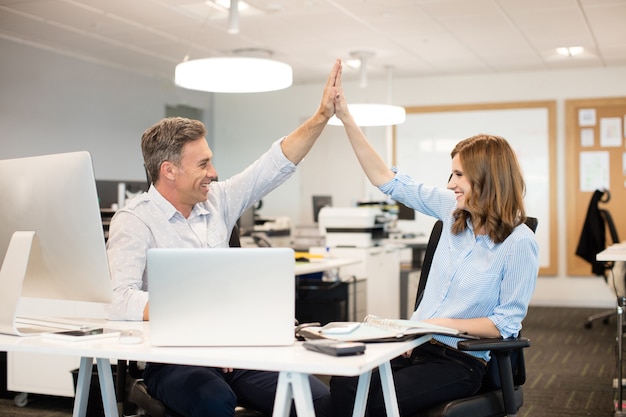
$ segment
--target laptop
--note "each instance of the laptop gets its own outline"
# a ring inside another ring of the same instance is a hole
[[[295,294],[295,252],[288,248],[155,248],[148,251],[147,260],[147,270],[150,310],[150,325],[149,340],[153,346],[279,346],[294,344]]]

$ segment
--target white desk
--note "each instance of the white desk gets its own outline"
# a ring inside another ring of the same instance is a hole
[[[614,244],[608,247],[604,250],[596,255],[596,260],[601,261],[626,261],[626,242]]]
[[[340,258],[311,258],[309,262],[296,262],[295,269],[295,275],[304,275],[314,273],[321,272],[359,263],[362,261],[358,259]]]
[[[626,416],[623,410],[623,388],[622,377],[623,347],[623,335],[624,313],[624,309],[626,306],[626,297],[622,297],[618,296],[616,305],[617,311],[617,333],[616,337],[617,343],[617,372],[616,385],[618,392],[617,406],[614,416],[617,417]],[[596,260],[601,261],[626,261],[626,242],[625,242],[612,245],[596,255]]]
[[[0,350],[77,356],[81,358],[73,417],[85,417],[94,357],[97,364],[102,397],[106,417],[117,417],[118,413],[110,362],[110,358],[141,361],[276,371],[280,373],[275,400],[274,417],[285,417],[289,415],[291,400],[294,400],[299,417],[315,416],[308,378],[309,374],[352,376],[359,376],[356,401],[353,416],[364,416],[367,397],[372,370],[379,367],[388,416],[399,416],[390,363],[391,359],[428,340],[431,336],[425,336],[408,342],[368,344],[364,355],[338,358],[306,350],[299,342],[287,347],[172,348],[154,347],[149,344],[149,322],[111,322],[109,327],[141,329],[144,334],[144,343],[132,345],[119,344],[115,338],[88,342],[60,343],[44,341],[39,336],[23,337],[0,335]]]
[[[13,352],[8,355],[7,362],[8,371],[7,382],[12,391],[20,393],[16,397],[17,404],[22,401],[26,402],[30,394],[39,394],[56,395],[70,397],[74,397],[74,383],[71,371],[79,367],[81,358],[74,356],[61,356],[53,357],[46,355]],[[19,302],[24,315],[46,315],[64,317],[106,317],[106,308],[102,304],[65,302],[59,300],[23,299]],[[295,268],[295,275],[310,272],[319,272],[327,269],[340,268],[359,260],[333,259],[316,259],[312,262],[303,264],[298,263]],[[353,320],[362,319],[366,314],[355,315]],[[39,371],[41,366],[45,367],[43,372]],[[365,300],[360,305],[365,307]]]
[[[428,244],[429,236],[422,235],[412,238],[392,238],[383,240],[383,244],[388,245],[396,245],[409,248],[412,250],[412,267],[417,269],[421,267],[422,262],[424,253]]]

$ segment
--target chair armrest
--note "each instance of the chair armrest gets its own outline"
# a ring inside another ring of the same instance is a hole
[[[529,347],[530,345],[530,340],[526,338],[521,337],[519,338],[509,338],[505,339],[499,338],[495,338],[473,339],[460,341],[457,346],[459,350],[466,351],[481,351],[488,350],[492,351],[509,350],[514,350]]]
[[[512,358],[519,349],[519,356],[523,359],[523,348],[530,347],[530,339],[520,337],[518,338],[490,338],[460,341],[457,349],[467,351],[490,351],[495,358],[494,365],[488,368],[488,372],[493,371],[491,376],[494,382],[494,386],[499,386],[501,390],[506,415],[516,415],[517,411],[514,392],[515,380],[513,369]],[[525,377],[525,372],[522,359],[521,369],[518,370],[519,377],[517,383],[523,384]],[[499,379],[499,381],[495,379],[496,375]]]

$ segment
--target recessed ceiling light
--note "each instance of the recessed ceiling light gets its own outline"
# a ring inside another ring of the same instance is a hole
[[[572,57],[580,54],[584,52],[584,48],[581,46],[574,46],[570,47],[560,47],[556,48],[556,50],[559,55]]]

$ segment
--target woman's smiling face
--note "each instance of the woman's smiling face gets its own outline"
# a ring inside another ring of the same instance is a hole
[[[457,203],[457,209],[465,209],[465,202],[471,193],[471,184],[464,174],[462,164],[461,165],[459,154],[456,154],[452,160],[452,173],[447,185],[447,188],[455,192]]]

